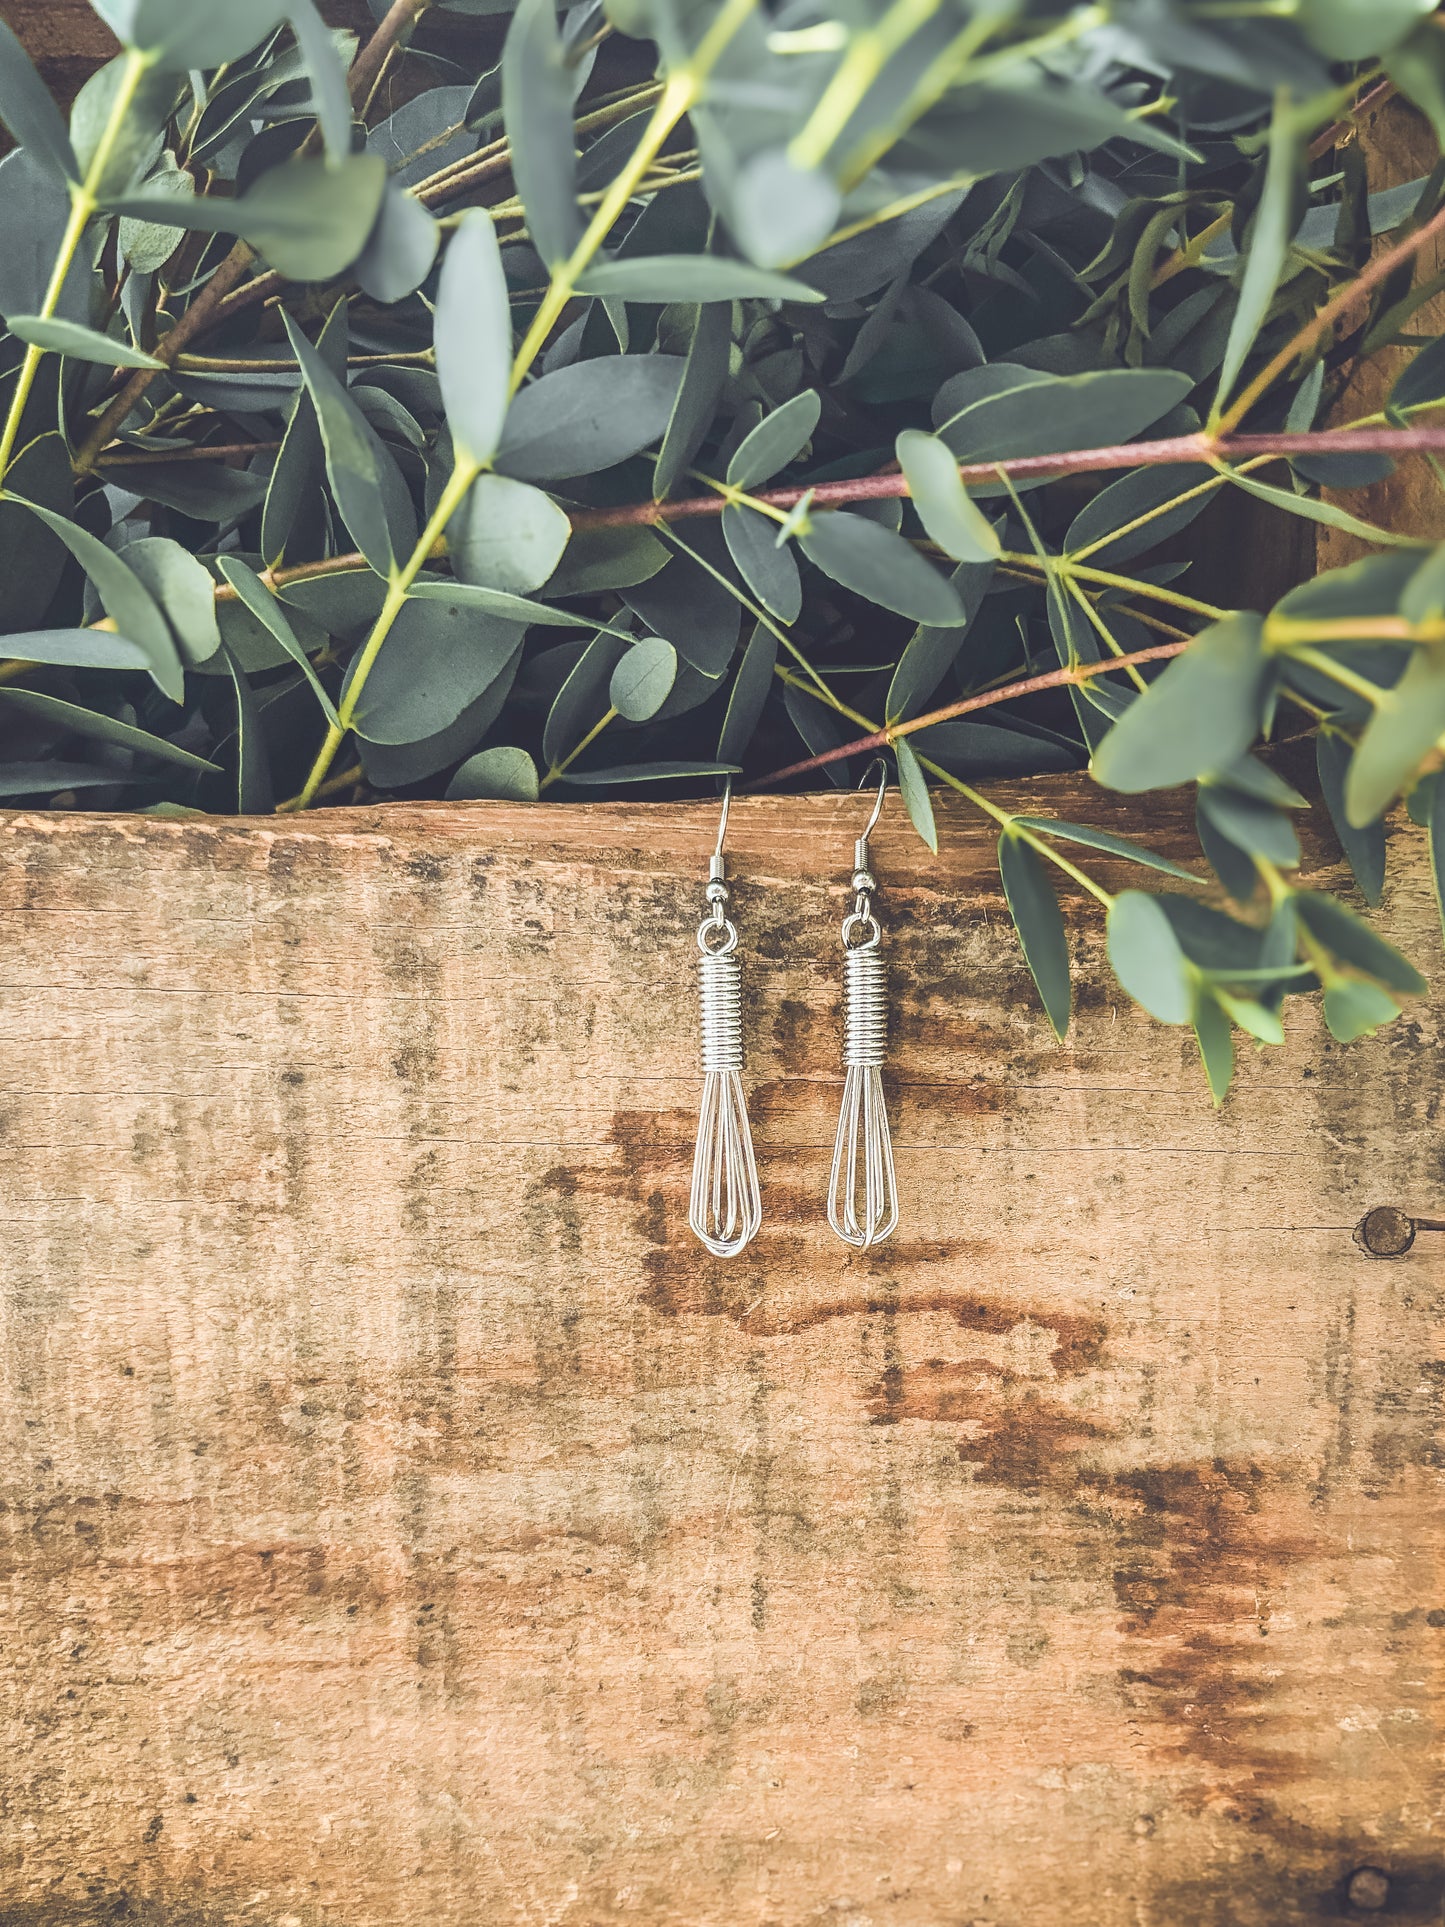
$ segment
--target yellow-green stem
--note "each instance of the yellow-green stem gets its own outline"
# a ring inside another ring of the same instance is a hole
[[[458,461],[431,519],[407,561],[391,579],[383,607],[353,670],[350,683],[337,712],[338,722],[330,726],[306,783],[299,795],[281,808],[288,810],[306,809],[326,779],[330,766],[350,729],[370,673],[406,602],[410,589],[480,473],[481,465],[466,457]]]
[[[540,780],[538,785],[539,793],[547,789],[564,774],[618,716],[620,712],[614,708],[610,707],[597,724],[588,732],[566,757],[552,766]]]
[[[113,154],[115,145],[140,83],[151,64],[149,57],[132,49],[125,57],[126,62],[107,120],[83,182],[71,189],[71,210],[39,315],[43,321],[55,317],[77,251],[89,223],[99,207],[99,189]],[[40,363],[46,350],[31,345],[24,356],[0,441],[0,485],[8,472]]]

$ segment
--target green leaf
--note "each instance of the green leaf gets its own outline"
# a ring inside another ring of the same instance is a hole
[[[1193,1008],[1193,982],[1190,968],[1168,915],[1157,897],[1128,890],[1115,899],[1108,914],[1107,931],[1108,954],[1117,979],[1126,993],[1158,1020],[1172,1025],[1190,1021]]]
[[[523,595],[546,584],[560,564],[572,532],[570,518],[544,491],[506,476],[484,473],[475,483],[448,528],[448,551],[454,571],[463,582]]]
[[[1064,545],[1066,557],[1101,543],[1087,559],[1092,566],[1116,570],[1122,562],[1149,551],[1183,529],[1206,507],[1219,489],[1200,486],[1211,479],[1211,470],[1198,464],[1173,464],[1133,470],[1101,489],[1075,517],[1068,530]],[[1192,501],[1177,500],[1194,490]]]
[[[5,625],[21,631],[44,628],[69,559],[66,547],[50,532],[37,526],[35,519],[15,502],[0,499],[0,577]],[[75,490],[69,447],[61,434],[51,432],[23,447],[12,463],[6,482],[14,494],[68,516],[73,505]]]
[[[1428,816],[1431,869],[1437,907],[1445,928],[1445,770],[1434,774],[1428,781]]]
[[[78,180],[81,173],[62,116],[19,39],[8,25],[0,20],[0,118],[17,143],[64,178]]]
[[[0,702],[55,728],[153,757],[190,771],[220,774],[218,766],[140,728],[43,693],[0,685]]]
[[[223,555],[219,561],[220,572],[245,605],[301,670],[330,725],[339,729],[340,722],[334,705],[294,632],[280,604],[252,569],[238,558]]]
[[[354,725],[358,734],[375,743],[404,744],[431,738],[458,719],[505,671],[522,641],[522,627],[474,609],[458,598],[411,598],[407,600],[384,647],[377,656],[356,707]]]
[[[152,777],[116,768],[48,760],[0,765],[0,796],[8,798],[129,785],[152,781]]]
[[[939,627],[925,625],[917,629],[906,645],[895,670],[887,694],[885,712],[889,723],[911,719],[921,714],[960,653],[994,575],[994,565],[962,563],[953,571],[952,583],[965,611],[965,624]]]
[[[124,260],[139,275],[154,273],[169,260],[185,237],[182,229],[156,222],[124,219],[119,224],[119,247]],[[163,194],[174,198],[194,199],[195,185],[191,175],[179,166],[173,154],[168,151],[162,155],[158,168],[149,175],[143,185],[148,194]]]
[[[1318,774],[1331,821],[1360,890],[1372,907],[1380,903],[1385,879],[1386,842],[1383,824],[1376,819],[1359,828],[1350,822],[1345,806],[1345,785],[1352,754],[1351,744],[1336,732],[1321,729],[1315,740]]]
[[[1221,411],[1264,324],[1288,255],[1293,224],[1296,180],[1303,160],[1296,130],[1296,112],[1286,103],[1277,105],[1270,125],[1264,185],[1250,228],[1237,301],[1221,367],[1215,412]]]
[[[232,681],[237,713],[237,804],[241,815],[268,815],[274,812],[275,800],[261,710],[246,674],[230,650],[224,647],[221,652]]]
[[[962,464],[1042,454],[1063,453],[1091,446],[1111,446],[1128,441],[1185,399],[1195,383],[1187,373],[1168,369],[1111,369],[1065,377],[1036,377],[1031,370],[997,368],[991,372],[999,379],[1013,379],[1001,392],[985,392],[955,408],[952,395],[975,393],[946,383],[935,404],[936,432]],[[982,493],[1002,492],[1002,484],[976,485]],[[1028,477],[1026,485],[1037,486],[1045,477]]]
[[[707,304],[696,308],[684,373],[663,439],[654,473],[653,490],[655,500],[666,500],[697,455],[711,426],[728,374],[731,339],[732,304]]]
[[[440,279],[436,317],[436,360],[447,416],[456,445],[476,464],[486,464],[499,448],[507,420],[512,359],[512,330],[507,286],[491,216],[483,209],[468,210],[449,246]]]
[[[818,303],[824,298],[819,291],[790,276],[711,255],[653,255],[594,261],[578,278],[578,292],[603,297],[650,303],[713,303],[752,298]]]
[[[798,541],[809,559],[842,586],[881,606],[933,627],[963,626],[969,615],[953,584],[940,573],[901,536],[860,514],[826,511],[813,514]]]
[[[415,599],[451,602],[510,622],[576,629],[585,626],[606,628],[610,626],[536,600],[445,577],[422,575],[413,584],[411,594]],[[631,638],[627,631],[617,631],[629,642]]]
[[[577,200],[573,123],[573,86],[557,26],[554,0],[520,0],[504,45],[501,70],[503,115],[510,148],[512,171],[533,241],[546,266],[555,268],[570,258],[583,232]]]
[[[1409,548],[1418,547],[1418,538],[1385,529],[1354,516],[1334,502],[1322,500],[1263,482],[1219,463],[1218,472],[1226,473],[1230,482],[1252,496],[1297,517],[1332,527],[1379,545]]]
[[[22,341],[45,350],[73,358],[106,366],[163,370],[166,364],[126,343],[71,321],[13,314],[6,319],[10,332]]]
[[[1231,1020],[1221,1001],[1210,991],[1201,987],[1194,1008],[1193,1027],[1212,1096],[1217,1107],[1228,1093],[1234,1070],[1235,1057]]]
[[[459,768],[445,792],[447,801],[490,799],[531,803],[539,799],[539,775],[532,757],[521,748],[498,746],[476,754]]]
[[[1429,120],[1438,141],[1445,143],[1445,50],[1441,46],[1439,30],[1432,21],[1424,21],[1403,41],[1388,52],[1382,62],[1386,74],[1405,98],[1421,110]]]
[[[606,768],[569,768],[562,780],[569,784],[584,787],[609,787],[633,783],[687,779],[740,773],[736,767],[712,762],[680,761],[664,761]]]
[[[1053,1028],[1060,1041],[1066,1036],[1071,1016],[1071,980],[1067,937],[1057,896],[1042,858],[1028,843],[1006,829],[999,839],[998,858],[1007,901],[1022,950]]]
[[[911,429],[902,431],[897,438],[896,453],[924,527],[931,539],[956,561],[980,563],[996,559],[1001,552],[1000,538],[981,510],[971,500],[959,476],[957,461],[947,444],[935,436]]]
[[[400,189],[393,180],[388,180],[379,213],[369,238],[352,271],[363,291],[385,306],[400,303],[422,286],[433,268],[442,238],[439,223],[416,198]]]
[[[1026,816],[1015,819],[1020,826],[1045,836],[1049,836],[1122,857],[1187,882],[1197,882],[1193,872],[1125,837],[1054,818]]]
[[[574,478],[614,466],[657,440],[668,427],[685,365],[679,356],[631,355],[587,360],[539,377],[516,396],[509,411],[496,467],[513,476],[532,481]]]
[[[93,8],[126,46],[139,49],[170,70],[210,69],[238,59],[278,26],[287,14],[287,0],[226,0],[225,5],[201,0],[92,0]]]
[[[347,77],[338,58],[336,40],[310,0],[286,0],[286,11],[312,82],[312,94],[328,160],[334,165],[346,159],[351,151],[353,115]]]
[[[1296,867],[1300,860],[1300,848],[1297,835],[1289,818],[1271,805],[1219,783],[1201,781],[1198,806],[1219,833],[1240,849],[1284,867]]]
[[[398,551],[409,551],[416,541],[415,518],[402,519],[411,510],[408,496],[401,517],[395,509],[406,489],[384,486],[388,475],[399,485],[394,461],[337,377],[287,313],[282,316],[319,421],[332,493],[354,541],[378,574],[389,575],[395,567]]]
[[[587,646],[555,697],[543,729],[543,760],[550,771],[577,749],[581,741],[602,719],[609,704],[610,677],[629,646],[624,640],[601,632]]]
[[[1211,625],[1127,708],[1094,752],[1091,768],[1097,782],[1128,794],[1175,786],[1211,772],[1244,753],[1260,731],[1266,691],[1274,671],[1261,646],[1263,618],[1245,610]]]
[[[1341,1043],[1350,1043],[1363,1036],[1374,1034],[1379,1027],[1392,1021],[1400,1015],[1400,1006],[1376,984],[1342,979],[1325,987],[1323,1002],[1325,1019],[1332,1036]]]
[[[821,399],[816,390],[802,391],[764,417],[743,439],[729,461],[726,479],[732,487],[752,491],[797,458],[813,437],[821,412]]]
[[[8,492],[4,499],[17,503],[35,516],[65,544],[94,587],[108,616],[116,622],[118,632],[140,647],[155,683],[175,702],[184,699],[184,668],[165,618],[145,586],[121,558],[89,532],[60,515]]]
[[[197,558],[175,541],[161,537],[144,537],[131,542],[120,552],[122,561],[133,571],[163,610],[186,663],[192,667],[209,661],[220,647],[221,637],[216,614],[216,586],[214,580]]]
[[[1421,994],[1428,988],[1425,979],[1395,948],[1378,935],[1337,898],[1315,891],[1295,890],[1291,896],[1298,918],[1309,933],[1341,963],[1374,979],[1394,991],[1405,994]]]
[[[1413,652],[1403,675],[1393,688],[1382,690],[1349,765],[1344,794],[1346,814],[1350,823],[1361,828],[1382,814],[1409,783],[1445,731],[1445,652],[1423,647]]]
[[[610,703],[624,719],[634,722],[648,721],[666,702],[677,676],[678,658],[673,645],[661,638],[648,636],[631,648],[614,669],[610,684]]]
[[[797,561],[789,548],[779,548],[776,539],[777,525],[755,510],[729,503],[723,510],[721,525],[728,550],[746,586],[767,611],[784,625],[795,623],[802,609],[802,586]]]
[[[7,634],[0,643],[6,657],[21,661],[89,668],[148,669],[149,659],[144,649],[123,637],[106,631],[84,628]]]
[[[1211,989],[1211,994],[1234,1023],[1260,1041],[1268,1044],[1281,1045],[1285,1042],[1285,1031],[1277,1013],[1254,1000],[1226,990],[1215,984]]]
[[[1413,30],[1422,18],[1435,11],[1435,0],[1342,0],[1303,0],[1297,17],[1307,40],[1330,60],[1363,61],[1389,50]]]
[[[900,791],[914,827],[927,846],[935,855],[938,851],[938,834],[926,777],[915,752],[904,738],[894,744]]]
[[[303,555],[319,551],[324,543],[327,517],[324,490],[326,455],[316,406],[305,386],[298,395],[268,487],[262,526],[262,554],[268,567],[278,568],[288,553]],[[349,338],[348,304],[338,299],[316,342],[316,355],[331,372],[337,386],[345,386]]]
[[[338,164],[308,159],[291,160],[263,174],[238,200],[209,196],[189,200],[163,195],[127,195],[112,202],[110,211],[136,219],[202,232],[224,232],[241,236],[287,279],[304,283],[330,280],[344,273],[359,258],[373,231],[387,185],[386,163],[376,154],[356,154]]]
[[[773,684],[778,648],[777,638],[760,622],[746,645],[733,685],[719,739],[717,755],[721,763],[740,763],[755,734]]]
[[[739,170],[728,209],[729,226],[753,260],[770,267],[808,259],[820,248],[837,226],[842,204],[841,193],[826,171],[795,166],[782,146],[752,155]]]

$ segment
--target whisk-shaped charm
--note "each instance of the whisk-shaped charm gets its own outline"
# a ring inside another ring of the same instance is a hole
[[[828,1213],[831,1228],[847,1243],[864,1251],[888,1238],[897,1226],[899,1215],[891,1135],[880,1071],[886,1057],[888,1017],[886,966],[880,952],[882,933],[871,903],[876,884],[869,870],[868,839],[881,811],[887,769],[872,820],[855,848],[854,909],[843,925],[844,965],[844,1047],[845,1083],[831,1174]]]
[[[743,1068],[741,984],[737,929],[724,914],[729,895],[721,852],[731,793],[725,799],[717,849],[711,863],[707,896],[712,910],[699,929],[702,1029],[702,1059],[704,1082],[691,1189],[690,1226],[701,1242],[714,1256],[727,1257],[741,1252],[761,1226],[760,1190],[741,1074]]]

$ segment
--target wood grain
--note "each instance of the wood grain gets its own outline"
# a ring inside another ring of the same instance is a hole
[[[1268,1927],[1339,1919],[1379,1869],[1391,1920],[1440,1919],[1438,1725],[1445,1614],[1438,1428],[1445,1237],[1372,1262],[1350,1234],[1369,1205],[1441,1211],[1439,996],[1373,1043],[1335,1047],[1306,1007],[1215,1115],[1186,1041],[1122,1001],[1106,972],[1091,905],[1070,906],[1080,968],[1077,1034],[1053,1044],[1005,923],[987,833],[944,801],[935,860],[891,804],[875,847],[897,1008],[892,1078],[905,1226],[866,1259],[833,1241],[821,1210],[838,1087],[838,930],[861,803],[831,796],[736,805],[730,851],[747,966],[750,1072],[767,1222],[744,1259],[709,1260],[684,1222],[695,1098],[695,932],[712,809],[397,806],[261,823],[24,815],[0,821],[5,1225],[0,1251],[0,1927],[143,1923],[312,1927],[641,1922],[651,1927]],[[1438,977],[1439,938],[1419,832],[1399,831],[1383,926]],[[1137,832],[1138,809],[1071,780],[1008,790],[1019,803]],[[1188,856],[1182,811],[1154,799],[1150,840]],[[1337,885],[1333,856],[1314,850],[1308,873]]]

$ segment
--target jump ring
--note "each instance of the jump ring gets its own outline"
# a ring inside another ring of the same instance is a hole
[[[737,928],[729,919],[707,919],[699,928],[697,938],[698,946],[704,955],[721,957],[732,954],[737,948],[739,940]],[[720,933],[724,939],[720,944],[713,944],[708,939]]]
[[[842,939],[845,949],[874,950],[880,947],[882,934],[881,928],[874,914],[854,912],[845,921],[842,927]],[[862,938],[855,944],[851,940],[858,932],[870,929],[872,934]]]

